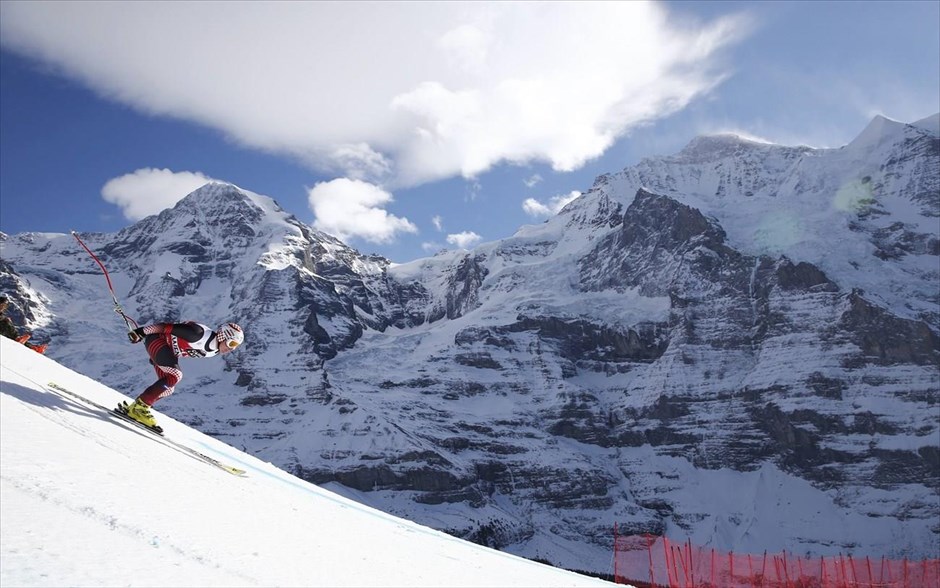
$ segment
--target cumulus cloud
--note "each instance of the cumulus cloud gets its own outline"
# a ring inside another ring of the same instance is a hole
[[[101,193],[104,200],[118,206],[122,211],[125,218],[135,221],[157,213],[172,206],[193,191],[214,180],[198,172],[174,172],[168,169],[143,168],[131,173],[110,180],[103,186]]]
[[[437,215],[432,217],[431,221],[435,228],[439,232],[443,232],[443,223],[441,215]]]
[[[481,241],[482,237],[474,232],[470,231],[464,231],[464,232],[453,234],[449,234],[446,239],[448,243],[462,249],[468,249],[480,241]]]
[[[546,204],[533,198],[529,198],[524,201],[522,206],[524,211],[531,216],[539,218],[545,218],[556,215],[562,208],[577,198],[581,195],[581,191],[573,191],[566,195],[560,195],[552,197]]]
[[[310,206],[316,217],[314,224],[316,228],[342,239],[357,237],[376,243],[390,243],[400,232],[417,233],[417,227],[405,218],[400,218],[388,213],[384,207],[393,201],[392,195],[380,187],[364,181],[342,178],[326,182],[318,183],[310,190],[308,199]]]
[[[243,145],[297,158],[319,170],[395,188],[460,175],[471,178],[499,163],[547,162],[556,170],[573,170],[598,155],[634,126],[674,113],[718,84],[726,75],[717,65],[719,51],[749,33],[749,23],[739,15],[686,25],[671,21],[664,5],[644,2],[438,3],[375,2],[370,4],[322,2],[72,2],[0,2],[0,36],[5,47],[38,59],[105,96],[146,113],[186,120],[221,131]]]

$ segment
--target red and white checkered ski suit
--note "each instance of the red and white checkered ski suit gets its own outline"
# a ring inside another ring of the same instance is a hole
[[[194,357],[209,357],[218,354],[218,344],[214,333],[210,327],[196,322],[186,322],[182,323],[156,323],[140,328],[145,336],[144,342],[151,361],[155,368],[158,379],[140,394],[138,398],[151,407],[156,401],[173,393],[176,385],[182,378],[182,372],[179,367],[178,359],[183,356]]]

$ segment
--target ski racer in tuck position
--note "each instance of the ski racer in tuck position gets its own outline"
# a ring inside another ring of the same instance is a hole
[[[156,323],[134,329],[127,334],[132,343],[144,341],[150,360],[156,371],[158,379],[148,387],[130,404],[125,401],[118,405],[117,410],[145,426],[161,431],[150,410],[155,402],[172,394],[176,385],[183,377],[177,360],[181,357],[209,357],[230,352],[242,344],[244,340],[244,333],[241,327],[234,323],[226,323],[214,331],[207,326],[196,322],[185,322],[181,323]]]

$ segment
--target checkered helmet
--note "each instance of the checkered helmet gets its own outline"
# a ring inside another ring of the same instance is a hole
[[[227,323],[216,329],[216,338],[220,348],[226,347],[230,350],[234,349],[243,343],[244,339],[244,333],[241,327],[235,323]]]

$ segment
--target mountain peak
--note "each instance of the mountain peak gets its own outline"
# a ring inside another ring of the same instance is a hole
[[[849,143],[849,147],[854,148],[870,149],[875,147],[899,133],[902,133],[906,125],[888,118],[881,115],[876,115],[866,127],[854,140]]]
[[[250,201],[247,192],[235,185],[230,183],[212,181],[207,183],[193,191],[183,198],[177,205],[186,202],[204,204],[219,202],[241,202]]]
[[[182,215],[186,217],[191,217],[194,222],[209,230],[220,227],[239,228],[239,232],[252,234],[250,227],[260,222],[265,215],[265,207],[261,206],[244,191],[232,184],[211,182],[192,192],[181,200],[169,211],[164,211],[161,216],[168,213],[174,216]]]
[[[293,217],[281,209],[273,199],[244,190],[233,184],[222,182],[209,182],[187,195],[173,206],[122,230],[118,235],[136,244],[141,239],[151,242],[156,239],[170,243],[193,241],[198,242],[216,241],[228,249],[238,244],[245,245],[248,241],[262,233],[275,234],[291,233],[298,234],[303,231]],[[276,226],[283,229],[271,229]]]
[[[733,133],[720,133],[722,134],[702,135],[693,139],[678,153],[677,157],[684,160],[693,161],[711,160],[717,158],[721,158],[737,154],[744,150],[766,147],[773,144],[750,139]]]
[[[261,222],[269,222],[282,223],[294,217],[281,208],[272,198],[251,192],[231,183],[213,181],[206,184],[192,192],[177,203],[172,210],[176,212],[192,215],[201,220],[213,224],[217,223],[224,224],[257,224]]]

